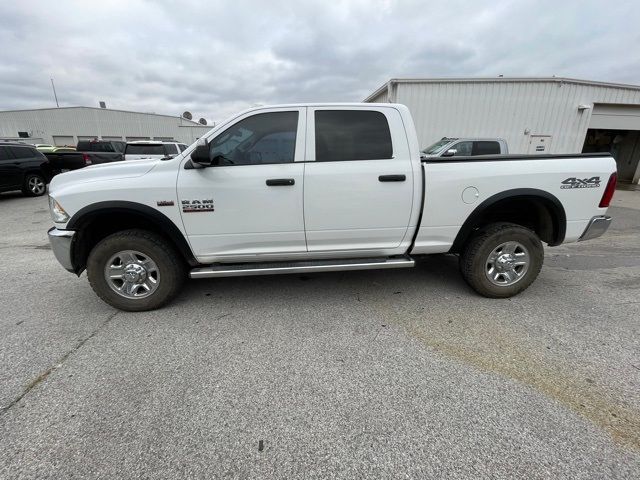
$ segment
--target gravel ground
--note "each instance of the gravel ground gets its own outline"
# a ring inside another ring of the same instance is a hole
[[[413,269],[190,281],[176,302],[161,311],[132,314],[113,310],[94,295],[83,275],[79,280],[59,267],[47,245],[46,230],[50,224],[46,198],[28,199],[12,194],[0,195],[1,249],[0,279],[0,478],[459,478],[640,478],[640,192],[618,191],[611,211],[615,221],[607,235],[594,241],[548,249],[541,277],[522,295],[508,300],[478,298],[460,279],[455,256],[432,256]]]

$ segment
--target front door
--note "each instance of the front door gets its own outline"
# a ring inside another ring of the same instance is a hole
[[[309,252],[340,251],[368,254],[385,254],[391,249],[399,247],[407,232],[414,199],[414,181],[411,157],[404,126],[399,111],[391,107],[315,107],[307,110],[307,160],[305,172],[304,206],[307,246]]]
[[[253,111],[239,118],[209,140],[210,157],[216,165],[205,168],[185,169],[186,159],[181,167],[178,178],[178,194],[183,222],[190,244],[198,260],[204,263],[231,261],[257,261],[306,251],[303,212],[303,200],[305,125],[305,108],[277,108]]]

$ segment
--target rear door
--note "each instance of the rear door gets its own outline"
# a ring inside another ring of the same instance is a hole
[[[413,174],[410,152],[400,113],[395,108],[377,107],[310,107],[307,114],[308,134],[305,174],[304,212],[307,247],[310,252],[333,251],[370,251],[365,254],[378,253],[398,247],[405,236],[409,224],[413,197]]]

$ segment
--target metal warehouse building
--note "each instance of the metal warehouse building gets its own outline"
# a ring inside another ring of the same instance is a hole
[[[498,137],[506,140],[511,153],[566,153],[610,151],[617,160],[619,180],[638,183],[640,178],[640,86],[607,83],[564,78],[500,78],[392,79],[366,98],[364,102],[386,102],[406,104],[414,117],[421,147],[426,147],[443,137]]]
[[[44,109],[0,111],[0,140],[18,140],[30,143],[45,143],[57,145],[76,145],[79,140],[87,140],[98,138],[105,140],[176,140],[188,145],[212,128],[181,117],[156,114],[88,107],[64,107]]]

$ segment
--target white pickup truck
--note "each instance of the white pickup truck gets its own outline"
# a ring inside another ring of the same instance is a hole
[[[616,183],[616,163],[608,154],[570,155],[454,157],[422,160],[411,115],[405,106],[394,104],[310,104],[253,108],[222,122],[177,157],[97,165],[56,176],[50,185],[50,207],[55,226],[48,232],[53,252],[67,270],[79,275],[86,268],[90,285],[103,300],[119,309],[137,311],[158,308],[176,295],[186,277],[201,278],[249,275],[412,267],[417,256],[441,253],[459,254],[462,276],[481,296],[508,297],[523,291],[535,280],[543,264],[543,242],[551,246],[600,236],[612,220],[606,214]]]

